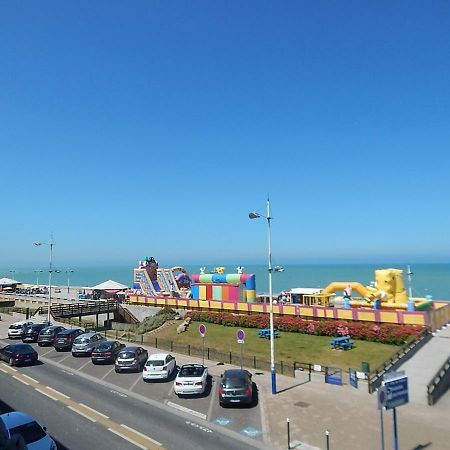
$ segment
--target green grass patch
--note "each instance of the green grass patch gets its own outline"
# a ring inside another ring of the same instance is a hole
[[[350,367],[360,370],[362,361],[370,363],[372,370],[391,357],[399,350],[399,346],[357,340],[353,349],[344,351],[340,350],[334,350],[330,348],[330,337],[286,332],[280,332],[280,337],[275,340],[275,356],[278,363],[282,361],[288,363],[298,362],[320,364],[324,366],[335,366],[346,370]],[[205,339],[205,348],[209,347],[221,352],[231,352],[238,355],[241,349],[236,339],[236,333],[239,328],[208,323]],[[188,345],[201,348],[202,342],[198,329],[199,323],[193,321],[186,332],[177,335],[176,329],[178,324],[168,327],[152,335],[152,337],[172,341],[176,344]],[[270,357],[270,340],[258,337],[258,329],[252,328],[242,328],[245,332],[245,344],[243,344],[243,355],[269,361]]]

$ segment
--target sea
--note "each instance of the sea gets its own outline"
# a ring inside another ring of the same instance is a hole
[[[283,272],[273,272],[272,276],[274,293],[297,287],[323,288],[333,281],[353,281],[368,285],[374,280],[374,273],[375,269],[392,268],[398,268],[404,271],[404,286],[408,290],[407,264],[381,264],[295,264],[283,266]],[[52,285],[69,286],[91,287],[109,279],[122,283],[131,287],[133,282],[133,265],[120,265],[110,266],[88,266],[72,267],[73,273],[63,270],[59,273],[53,273]],[[416,264],[411,266],[412,271],[411,282],[413,297],[419,297],[431,296],[435,300],[450,300],[450,264]],[[29,284],[48,284],[48,268],[39,272],[33,268],[0,269],[0,277],[7,277]],[[244,273],[255,273],[257,293],[268,292],[268,265],[249,265],[244,267]],[[226,273],[236,273],[238,264],[218,265],[224,266]],[[184,268],[191,274],[199,273],[201,267],[185,265]],[[206,266],[205,274],[214,271],[215,265]],[[173,267],[168,264],[164,267]]]

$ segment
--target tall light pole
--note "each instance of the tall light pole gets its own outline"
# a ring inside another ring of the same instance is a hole
[[[53,247],[54,245],[53,240],[53,236],[51,236],[51,238],[50,243],[40,242],[35,242],[35,246],[48,245],[50,248],[49,271],[48,292],[49,297],[48,301],[47,322],[48,323],[50,323],[51,300],[51,289],[52,275],[53,267],[52,269],[53,261]]]
[[[271,372],[272,390],[272,394],[277,394],[276,383],[276,371],[275,360],[274,337],[274,327],[273,304],[272,274],[273,271],[272,264],[271,233],[271,222],[272,218],[270,214],[270,201],[267,197],[267,209],[266,216],[256,212],[249,212],[249,219],[257,219],[262,217],[267,220],[268,228],[268,266],[269,288],[269,306],[270,328],[270,358]],[[274,271],[281,272],[284,270],[282,267],[277,266]]]
[[[36,280],[36,285],[39,286],[39,273],[43,273],[43,270],[34,270],[34,274],[35,272],[37,277]]]
[[[75,271],[71,269],[67,269],[65,272],[67,275],[67,293],[70,293],[70,273],[72,273]]]

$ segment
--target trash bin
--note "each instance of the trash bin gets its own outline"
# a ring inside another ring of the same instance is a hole
[[[370,364],[367,362],[361,362],[361,371],[365,373],[369,373],[370,371]]]

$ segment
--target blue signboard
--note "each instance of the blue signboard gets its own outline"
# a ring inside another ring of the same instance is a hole
[[[387,409],[392,409],[407,403],[409,402],[408,383],[408,379],[404,372],[398,372],[396,373],[390,373],[385,375],[385,379],[383,382],[383,388],[379,396],[379,403]]]
[[[356,388],[358,388],[358,381],[356,373],[356,370],[349,368],[349,379],[350,385]]]
[[[342,370],[339,368],[331,367],[327,367],[325,373],[325,382],[331,384],[338,385],[342,385]]]

